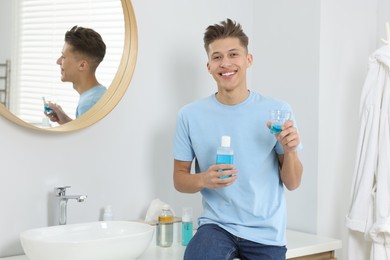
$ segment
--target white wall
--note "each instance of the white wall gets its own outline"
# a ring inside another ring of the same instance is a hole
[[[255,43],[253,50],[254,55],[253,78],[253,87],[262,93],[282,99],[290,103],[294,111],[301,137],[303,148],[300,157],[304,166],[304,175],[300,189],[291,192],[286,192],[287,202],[288,227],[297,230],[316,233],[317,225],[317,195],[318,119],[319,59],[320,23],[320,1],[306,0],[293,1],[283,0],[275,1],[255,1],[254,18],[255,35],[253,39]]]
[[[112,203],[116,219],[132,219],[143,218],[150,201],[157,197],[172,204],[178,214],[184,205],[193,205],[198,215],[201,209],[199,195],[180,194],[174,190],[172,180],[173,161],[172,156],[172,140],[177,111],[182,105],[215,91],[215,84],[206,70],[206,59],[202,39],[205,27],[229,17],[240,21],[251,40],[250,46],[256,61],[250,73],[250,88],[288,101],[294,107],[304,145],[302,159],[305,165],[304,180],[299,190],[287,193],[288,201],[289,227],[339,238],[346,242],[344,219],[349,204],[349,192],[355,156],[358,119],[357,111],[361,88],[366,72],[368,55],[377,47],[377,32],[382,33],[376,21],[388,19],[384,11],[376,12],[376,0],[355,0],[353,6],[346,0],[308,1],[265,1],[205,0],[193,1],[171,0],[133,0],[139,28],[139,54],[133,81],[121,102],[108,116],[93,126],[77,132],[62,134],[49,134],[23,129],[0,117],[0,160],[2,181],[0,182],[2,213],[0,224],[0,257],[22,253],[17,234],[26,229],[54,224],[56,204],[53,195],[54,186],[71,185],[70,193],[89,195],[84,203],[69,202],[69,223],[98,220],[101,207]],[[339,251],[339,259],[346,259],[346,255]],[[380,0],[378,5],[385,6],[385,0]],[[350,126],[345,131],[343,124]]]
[[[319,121],[319,150],[318,173],[318,234],[341,238],[343,242],[343,250],[339,252],[341,259],[347,259],[347,231],[344,220],[349,208],[350,198],[350,192],[353,174],[357,147],[357,139],[359,127],[359,109],[360,95],[368,67],[368,57],[377,47],[378,36],[376,32],[377,21],[381,17],[377,13],[377,1],[367,0],[360,0],[354,1],[353,6],[349,0],[334,1],[325,0],[321,2],[321,37],[320,60]],[[389,8],[386,15],[390,15]]]
[[[377,36],[376,38],[377,42],[377,46],[380,46],[384,43],[380,40],[386,38],[385,27],[385,23],[388,22],[390,23],[390,1],[386,0],[377,0],[378,4],[377,9],[378,14],[377,17]]]

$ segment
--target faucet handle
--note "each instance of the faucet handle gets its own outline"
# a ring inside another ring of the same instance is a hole
[[[71,188],[71,186],[65,186],[61,187],[56,187],[55,189],[55,193],[57,197],[65,196],[66,190],[67,188]]]

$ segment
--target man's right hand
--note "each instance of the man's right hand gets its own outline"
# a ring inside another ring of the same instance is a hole
[[[235,182],[237,178],[237,174],[238,170],[233,167],[233,165],[227,164],[217,164],[209,167],[209,169],[205,172],[201,173],[203,185],[206,188],[212,189],[216,189],[225,187],[229,186]]]
[[[44,113],[52,122],[56,122],[61,125],[66,123],[72,121],[72,120],[63,110],[59,105],[51,103],[48,103],[48,106],[55,112],[51,112],[49,113],[45,111]]]

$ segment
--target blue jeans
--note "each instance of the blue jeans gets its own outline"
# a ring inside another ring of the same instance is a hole
[[[206,224],[199,227],[196,233],[188,245],[185,252],[184,260],[231,260],[235,258],[238,258],[242,260],[286,260],[286,246],[275,246],[265,245],[240,238],[231,234],[215,224]]]

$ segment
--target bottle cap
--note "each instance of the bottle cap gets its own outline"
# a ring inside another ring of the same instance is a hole
[[[193,211],[192,207],[184,207],[182,210],[182,222],[191,222],[192,220]]]
[[[230,136],[222,136],[221,141],[221,146],[224,147],[230,147],[231,140]]]
[[[163,210],[170,210],[170,206],[168,204],[164,204],[162,207]]]

